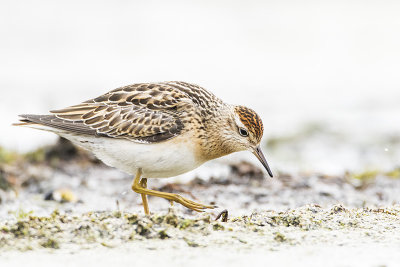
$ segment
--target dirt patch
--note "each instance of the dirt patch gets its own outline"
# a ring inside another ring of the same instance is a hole
[[[172,208],[167,214],[156,214],[149,216],[118,211],[112,212],[92,212],[76,215],[54,212],[48,217],[40,217],[27,214],[24,219],[0,221],[0,250],[12,250],[61,249],[78,250],[82,248],[93,248],[101,246],[114,248],[130,242],[142,242],[146,240],[167,240],[179,243],[184,242],[190,247],[223,247],[236,244],[243,248],[260,247],[271,249],[278,247],[283,243],[290,246],[298,246],[304,244],[318,244],[326,242],[333,244],[355,242],[354,237],[360,242],[369,241],[385,243],[395,242],[400,245],[400,236],[396,233],[400,225],[400,205],[382,209],[348,209],[339,204],[329,209],[323,209],[317,206],[307,206],[283,212],[266,211],[253,213],[249,216],[244,216],[228,218],[227,222],[216,221],[208,214],[202,214],[188,218],[178,214]]]
[[[101,261],[103,266],[109,266],[111,258],[123,265],[129,264],[135,254],[135,263],[145,264],[149,261],[163,264],[180,265],[185,257],[194,266],[214,265],[216,257],[219,264],[234,266],[252,263],[259,264],[258,258],[266,262],[281,261],[292,265],[298,262],[292,258],[312,260],[307,262],[325,264],[328,257],[337,263],[343,258],[351,259],[353,255],[363,255],[363,260],[352,262],[352,266],[365,266],[374,261],[374,266],[385,265],[400,260],[393,251],[400,251],[400,197],[398,190],[400,183],[399,168],[383,171],[345,172],[341,175],[329,175],[318,173],[291,173],[277,172],[274,179],[266,178],[258,166],[244,161],[228,165],[221,163],[214,164],[209,175],[205,171],[189,180],[171,179],[148,179],[148,186],[153,189],[180,194],[201,203],[216,205],[220,207],[200,214],[176,204],[171,209],[168,201],[154,197],[149,197],[151,216],[144,216],[140,196],[130,190],[132,176],[100,164],[78,151],[69,150],[68,144],[59,143],[55,147],[38,150],[35,155],[20,155],[2,150],[0,159],[0,250],[2,254],[1,265],[18,266],[32,262],[47,262],[49,266],[58,265],[60,261],[79,264],[83,262],[66,255],[76,254],[86,258]],[[215,219],[224,209],[228,212]],[[216,169],[221,169],[220,175],[214,175]]]

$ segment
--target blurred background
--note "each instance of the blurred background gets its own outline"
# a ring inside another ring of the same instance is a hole
[[[239,103],[253,108],[262,116],[265,126],[264,145],[270,164],[275,171],[313,171],[325,173],[342,173],[346,171],[391,169],[400,165],[400,78],[400,1],[394,1],[197,1],[48,1],[44,0],[28,1],[2,0],[0,4],[0,91],[0,145],[8,149],[25,152],[55,141],[56,135],[10,126],[21,113],[43,114],[52,109],[66,107],[97,96],[115,88],[133,83],[179,80],[195,83],[207,88],[229,103]],[[246,159],[257,161],[245,152],[221,160]]]

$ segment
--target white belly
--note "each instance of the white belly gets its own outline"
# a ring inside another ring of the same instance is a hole
[[[60,134],[74,143],[93,152],[96,156],[106,164],[131,174],[135,174],[139,167],[143,172],[143,177],[148,178],[164,178],[179,175],[194,169],[204,163],[195,158],[195,144],[188,138],[177,137],[170,140],[158,143],[148,144],[142,144],[123,139],[117,139],[100,137],[80,136],[65,134]]]

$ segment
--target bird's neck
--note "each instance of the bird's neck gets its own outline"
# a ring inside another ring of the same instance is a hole
[[[233,149],[229,137],[230,136],[233,122],[233,118],[229,109],[219,110],[219,114],[215,114],[207,119],[204,124],[204,130],[201,134],[201,139],[202,155],[205,161],[211,160],[217,158],[227,155],[237,151]]]

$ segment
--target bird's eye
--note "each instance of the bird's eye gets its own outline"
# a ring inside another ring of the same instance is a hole
[[[247,130],[243,128],[239,128],[239,132],[241,136],[247,137],[248,135],[248,131]]]

